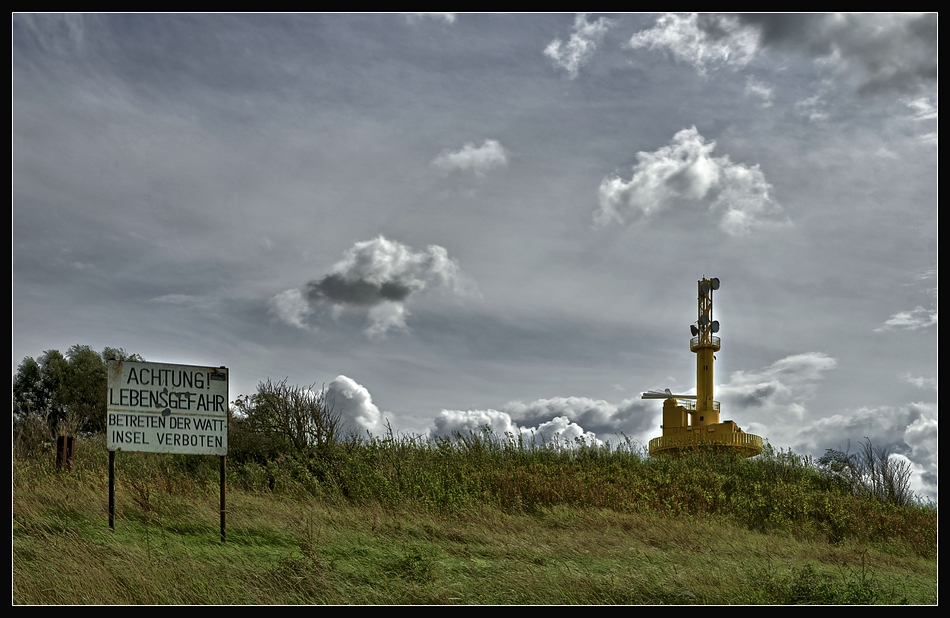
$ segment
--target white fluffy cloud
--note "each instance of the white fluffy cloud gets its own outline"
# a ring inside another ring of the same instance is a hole
[[[451,436],[458,432],[464,434],[481,431],[485,426],[489,427],[494,435],[548,442],[574,443],[578,438],[589,444],[616,443],[626,437],[635,440],[648,440],[658,429],[660,409],[638,399],[623,400],[618,406],[606,401],[580,397],[557,397],[526,403],[515,401],[507,403],[498,410],[443,410],[435,419],[431,436]]]
[[[456,151],[444,150],[433,160],[431,164],[447,173],[454,170],[471,171],[480,177],[493,168],[508,165],[507,150],[495,139],[486,139],[482,145],[477,147],[471,142],[464,144],[462,148]]]
[[[745,25],[735,16],[665,14],[659,17],[654,27],[634,34],[627,44],[631,49],[648,48],[652,50],[664,50],[671,54],[676,60],[692,64],[700,74],[705,74],[707,68],[723,65],[744,66],[753,58],[759,43],[759,33],[757,29]]]
[[[354,380],[344,375],[338,375],[329,385],[327,389],[327,400],[332,406],[334,412],[339,413],[342,421],[351,429],[356,430],[360,433],[368,432],[375,435],[381,435],[386,429],[386,421],[379,409],[373,402],[368,390]]]
[[[460,294],[472,293],[473,286],[461,272],[460,268],[443,247],[431,244],[426,250],[417,252],[405,245],[380,236],[372,240],[359,242],[345,252],[343,259],[332,266],[329,273],[320,279],[308,283],[300,289],[290,289],[278,294],[269,301],[269,309],[272,316],[292,326],[306,330],[314,328],[306,320],[319,309],[327,309],[335,318],[347,310],[365,311],[369,324],[365,332],[371,336],[381,336],[392,330],[407,330],[406,319],[409,313],[405,305],[411,295],[417,294],[428,288],[437,288]]]
[[[936,325],[938,321],[938,315],[936,309],[926,309],[918,305],[914,310],[897,312],[885,321],[884,325],[874,330],[878,332],[889,330],[901,329],[908,330],[916,330],[925,328]]]
[[[587,431],[594,433],[601,439],[614,439],[622,433],[632,438],[656,429],[655,422],[657,411],[650,404],[639,399],[628,399],[614,405],[604,400],[598,400],[582,397],[555,397],[548,399],[542,399],[529,403],[511,401],[501,408],[515,420],[525,425],[537,425],[553,418],[562,417],[578,423]]]
[[[479,432],[486,427],[496,436],[516,435],[520,434],[520,429],[512,420],[509,414],[501,411],[491,409],[481,410],[447,410],[443,409],[436,417],[434,421],[434,427],[429,433],[434,436],[451,437],[458,433],[465,435],[471,432]]]
[[[588,22],[586,14],[578,14],[575,18],[573,33],[566,44],[559,39],[555,39],[544,49],[544,55],[553,59],[556,65],[566,70],[571,80],[577,77],[580,66],[587,62],[593,54],[597,46],[602,40],[607,31],[614,23],[603,16],[594,22]]]
[[[707,202],[709,211],[720,216],[719,228],[731,235],[744,235],[764,226],[788,223],[782,208],[771,196],[771,187],[758,165],[748,166],[731,162],[728,155],[714,158],[711,154],[716,145],[715,141],[709,142],[694,127],[676,132],[671,143],[653,152],[639,152],[630,181],[614,176],[605,177],[599,188],[599,210],[594,213],[595,224],[602,226],[654,215],[680,203]]]
[[[526,443],[545,444],[555,443],[570,445],[576,444],[579,439],[588,444],[598,444],[602,443],[593,433],[585,431],[582,427],[565,417],[556,417],[532,427],[518,425],[507,412],[490,409],[486,410],[442,410],[435,419],[430,435],[438,437],[451,437],[457,434],[466,435],[471,433],[480,434],[486,426],[496,438],[523,439]]]

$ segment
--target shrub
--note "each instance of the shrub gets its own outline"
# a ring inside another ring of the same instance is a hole
[[[313,385],[306,387],[288,385],[286,379],[279,382],[268,381],[260,383],[256,394],[238,398],[232,405],[232,418],[229,428],[229,453],[239,461],[257,461],[261,463],[275,459],[282,454],[292,456],[305,456],[315,450],[327,447],[339,441],[342,431],[339,413],[335,413],[327,401],[325,388],[316,392]]]
[[[827,477],[847,486],[855,494],[874,498],[881,502],[902,506],[907,506],[914,502],[914,496],[910,489],[911,465],[904,459],[894,457],[886,449],[874,447],[869,439],[865,437],[857,454],[851,454],[830,448],[818,461],[818,467]]]

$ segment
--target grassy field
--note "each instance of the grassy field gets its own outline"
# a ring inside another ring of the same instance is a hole
[[[72,473],[56,472],[51,453],[13,459],[13,603],[20,604],[743,604],[843,603],[930,604],[937,603],[936,506],[917,504],[898,506],[855,495],[840,480],[821,474],[807,458],[772,451],[754,460],[738,460],[708,452],[678,459],[652,459],[633,449],[530,447],[474,435],[462,441],[412,439],[352,440],[296,458],[228,460],[228,542],[219,542],[217,458],[124,453],[117,456],[117,516],[115,532],[107,528],[108,454],[101,439],[80,440]]]

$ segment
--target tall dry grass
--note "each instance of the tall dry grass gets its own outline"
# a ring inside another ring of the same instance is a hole
[[[903,507],[854,494],[849,487],[795,454],[770,452],[754,461],[701,450],[678,459],[652,459],[629,442],[613,448],[580,444],[526,444],[482,433],[448,441],[419,438],[352,439],[260,462],[253,452],[229,455],[228,543],[218,540],[218,474],[216,458],[129,453],[117,456],[117,525],[114,533],[107,529],[107,452],[101,439],[79,439],[72,473],[57,472],[49,453],[13,458],[14,603],[543,603],[931,603],[936,601],[936,507],[917,503]]]

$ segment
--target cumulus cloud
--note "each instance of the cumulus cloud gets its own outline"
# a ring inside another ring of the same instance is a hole
[[[530,403],[510,402],[501,408],[515,420],[526,425],[538,425],[551,418],[563,417],[575,422],[604,439],[621,434],[632,436],[655,429],[654,423],[656,412],[648,403],[638,399],[627,399],[618,404],[612,404],[604,400],[597,400],[580,397],[557,397],[537,400]]]
[[[653,50],[664,50],[672,55],[675,60],[692,64],[700,74],[705,74],[708,67],[729,66],[740,67],[746,65],[754,56],[759,43],[759,33],[756,28],[746,25],[736,16],[705,14],[701,15],[693,14],[688,15],[666,14],[659,17],[654,27],[634,34],[626,45],[631,49],[646,48]]]
[[[570,79],[576,78],[580,67],[588,61],[608,30],[613,24],[612,20],[602,17],[593,22],[588,22],[586,14],[576,15],[572,33],[567,43],[563,43],[560,39],[554,39],[545,49],[543,53],[554,60],[555,64],[567,71]]]
[[[313,329],[306,320],[319,309],[327,309],[335,318],[347,310],[365,311],[369,324],[365,332],[371,336],[384,335],[392,330],[407,330],[406,319],[409,313],[405,305],[409,297],[429,288],[437,288],[460,294],[470,293],[473,287],[443,246],[431,245],[424,251],[417,252],[405,245],[380,236],[372,240],[357,243],[345,252],[343,259],[332,266],[329,273],[317,280],[310,281],[301,288],[287,290],[270,299],[269,308],[272,316],[290,325],[306,330]]]
[[[894,314],[886,321],[882,327],[874,329],[875,332],[880,332],[899,329],[906,330],[917,330],[937,325],[938,315],[936,309],[926,309],[918,305],[915,309],[907,311],[901,311]]]
[[[595,224],[601,226],[649,217],[683,203],[706,202],[710,212],[720,216],[719,226],[725,233],[736,236],[747,234],[764,226],[788,223],[781,206],[771,196],[771,187],[758,165],[748,166],[732,162],[727,155],[715,158],[711,154],[716,145],[715,141],[709,142],[694,127],[676,132],[671,143],[653,152],[637,152],[638,162],[629,181],[616,176],[605,177],[599,188],[599,210],[594,213]]]
[[[432,165],[447,173],[454,170],[471,171],[480,177],[493,168],[507,165],[508,161],[507,152],[497,140],[487,138],[482,145],[477,147],[471,142],[464,144],[462,148],[456,151],[444,150],[432,161]]]
[[[557,417],[541,423],[534,427],[521,426],[514,422],[508,413],[491,409],[486,410],[442,410],[435,419],[430,435],[437,437],[451,437],[457,434],[467,435],[471,433],[480,434],[486,427],[497,438],[522,439],[528,443],[556,443],[568,445],[576,444],[579,440],[589,444],[601,444],[594,434],[585,430],[565,417]]]
[[[386,421],[379,409],[373,402],[368,390],[354,380],[344,375],[339,375],[327,386],[327,400],[335,413],[339,413],[341,419],[350,429],[354,429],[361,433],[368,432],[375,435],[381,435],[386,429]]]
[[[471,432],[477,433],[487,427],[495,436],[520,435],[520,429],[512,420],[508,413],[492,409],[480,410],[451,410],[443,409],[434,420],[434,428],[429,431],[431,435],[441,437],[451,437],[458,433],[465,435]]]
[[[667,51],[677,60],[692,64],[701,75],[709,69],[724,66],[741,67],[747,64],[762,50],[798,53],[832,68],[838,76],[849,79],[862,94],[893,91],[912,92],[927,84],[937,84],[937,14],[745,14],[729,15],[717,14],[687,15],[665,14],[658,18],[654,27],[633,34],[627,47]]]
[[[589,444],[602,444],[606,441],[617,442],[622,435],[632,439],[648,437],[658,426],[659,408],[637,399],[624,400],[618,405],[599,400],[580,397],[556,397],[527,403],[515,401],[507,403],[498,410],[443,410],[435,419],[431,436],[451,436],[457,433],[478,432],[487,427],[497,436],[520,437],[526,441],[572,443],[580,439]]]

